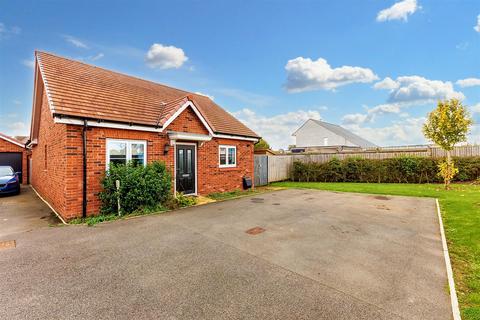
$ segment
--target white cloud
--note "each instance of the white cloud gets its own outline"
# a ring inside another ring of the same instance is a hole
[[[384,114],[399,114],[401,111],[401,105],[399,104],[381,104],[383,105],[379,105],[368,110],[368,113],[377,115]]]
[[[342,123],[348,125],[357,125],[372,121],[371,120],[371,118],[369,114],[353,113],[355,114],[346,114],[346,115],[342,117]]]
[[[89,48],[85,43],[77,38],[70,35],[63,35],[63,38],[69,43],[74,46],[78,48],[87,49]]]
[[[425,121],[425,117],[421,117],[417,118],[410,118],[394,121],[390,125],[383,127],[379,127],[361,126],[357,124],[345,125],[345,127],[362,137],[380,146],[397,146],[402,145],[425,144],[427,142],[422,133],[422,127]]]
[[[230,88],[219,88],[217,89],[213,89],[214,92],[234,99],[247,105],[250,105],[256,107],[264,107],[270,105],[274,102],[274,98],[270,96],[255,93],[243,90]]]
[[[35,67],[35,63],[34,60],[29,60],[25,59],[20,62],[25,66],[33,69]]]
[[[210,95],[200,92],[199,93],[198,91],[194,93],[200,95],[210,98],[212,100],[214,100],[214,96],[212,95]]]
[[[400,103],[421,104],[435,102],[438,100],[445,99],[455,98],[463,100],[465,97],[463,93],[455,91],[452,83],[448,81],[444,82],[439,80],[431,80],[418,76],[403,76],[398,78],[389,84],[390,95],[388,101],[390,103]],[[384,85],[385,79],[378,84],[377,89],[384,87],[385,90],[388,85]]]
[[[347,114],[342,117],[342,123],[348,125],[352,125],[356,124],[357,125],[361,124],[374,122],[375,118],[380,115],[387,114],[400,114],[402,105],[398,104],[382,104],[371,108],[367,108],[366,113],[361,113]]]
[[[398,2],[394,4],[390,7],[386,9],[381,10],[378,14],[376,19],[378,22],[382,22],[392,20],[402,20],[407,21],[409,15],[411,15],[421,8],[418,4],[416,0],[404,0]]]
[[[460,86],[461,87],[465,87],[480,86],[480,79],[478,78],[465,78],[467,79],[462,79],[457,81],[456,84]]]
[[[476,114],[476,113],[480,114],[480,103],[478,103],[470,107],[472,113]]]
[[[98,55],[92,56],[90,60],[95,61],[100,59],[104,57],[104,55],[105,54],[101,53],[96,54]]]
[[[29,127],[26,123],[21,121],[16,121],[18,122],[7,123],[6,126],[5,134],[9,135],[10,136],[22,136],[28,135],[29,131]]]
[[[9,38],[11,36],[20,34],[21,30],[19,27],[15,26],[8,28],[5,24],[0,22],[0,40]]]
[[[349,66],[344,66],[333,68],[329,65],[325,59],[321,58],[314,61],[309,58],[298,57],[288,61],[285,67],[287,74],[287,78],[286,89],[290,92],[300,92],[324,89],[331,90],[341,86],[353,83],[368,83],[379,79],[372,70],[368,68]]]
[[[467,138],[468,143],[475,144],[480,144],[480,125],[474,125],[471,130]]]
[[[315,119],[320,120],[321,116],[319,110],[300,110],[293,112],[284,113],[271,116],[267,116],[261,115],[250,109],[245,108],[232,114],[266,140],[272,148],[277,149],[282,148],[286,149],[290,144],[294,144],[294,137],[291,136],[294,131],[308,119]]]
[[[183,50],[183,49],[172,46],[165,46],[161,44],[155,43],[150,47],[147,53],[145,58],[146,64],[152,68],[166,69],[175,68],[180,68],[188,59]]]
[[[473,27],[475,31],[476,31],[480,33],[480,13],[477,17],[477,24]]]
[[[391,90],[398,88],[399,84],[395,81],[389,77],[387,77],[382,80],[374,84],[374,89],[378,89]]]

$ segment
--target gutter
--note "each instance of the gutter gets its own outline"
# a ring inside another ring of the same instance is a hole
[[[82,132],[82,140],[83,162],[83,178],[82,203],[82,217],[85,218],[87,214],[87,148],[87,137],[86,139],[87,132],[87,128],[88,128],[86,119],[84,119],[83,127]]]

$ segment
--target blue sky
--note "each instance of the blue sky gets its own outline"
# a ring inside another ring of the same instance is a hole
[[[216,102],[234,114],[276,147],[285,147],[293,142],[291,134],[305,120],[311,117],[343,125],[379,145],[397,145],[423,143],[421,128],[424,118],[438,99],[458,97],[470,108],[476,123],[480,121],[480,1],[374,0],[366,1],[195,1],[100,1],[0,1],[0,132],[13,135],[28,134],[31,114],[33,77],[32,60],[36,48],[139,77],[212,96]],[[480,129],[475,125],[469,141],[480,143]]]

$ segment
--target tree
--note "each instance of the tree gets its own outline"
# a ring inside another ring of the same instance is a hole
[[[465,106],[463,106],[460,100],[456,99],[449,99],[451,100],[439,101],[436,109],[429,113],[427,120],[423,127],[423,132],[426,138],[430,140],[445,150],[447,156],[445,161],[439,165],[440,175],[444,178],[445,188],[449,189],[450,182],[458,171],[455,167],[451,157],[451,152],[456,144],[467,140],[467,135],[473,122]]]
[[[270,149],[270,146],[267,141],[262,138],[255,144],[254,148],[255,150],[264,149]]]

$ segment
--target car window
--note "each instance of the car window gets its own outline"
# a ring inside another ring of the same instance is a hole
[[[11,167],[7,167],[3,166],[5,167],[0,167],[0,176],[3,176],[12,175],[14,172]]]

